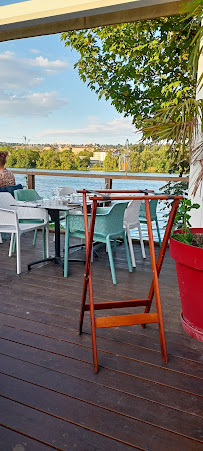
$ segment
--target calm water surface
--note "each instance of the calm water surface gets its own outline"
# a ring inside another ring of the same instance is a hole
[[[105,189],[105,183],[104,179],[98,178],[83,178],[81,174],[95,174],[109,175],[119,175],[122,173],[116,172],[90,171],[80,171],[81,177],[74,177],[42,176],[35,176],[36,184],[36,189],[41,197],[48,198],[56,194],[56,188],[71,185],[75,190],[80,189]],[[156,177],[157,175],[162,177],[164,182],[160,181],[124,180],[113,180],[113,189],[135,189],[151,189],[158,193],[161,193],[160,188],[167,183],[164,180],[165,176],[171,176],[171,174],[160,174],[152,173],[148,174],[144,173],[132,173],[129,175],[148,175]],[[157,208],[157,213],[161,235],[163,238],[166,221],[163,216],[167,212],[162,210],[163,206],[163,202],[159,202]],[[22,183],[22,185],[26,186],[26,178],[24,175],[16,174],[16,183]],[[147,239],[147,228],[144,223],[142,226],[143,233],[143,237]],[[155,223],[154,224],[153,231],[155,240],[158,240]],[[138,236],[136,229],[132,234],[136,237]],[[72,171],[60,171],[67,173],[72,173]]]

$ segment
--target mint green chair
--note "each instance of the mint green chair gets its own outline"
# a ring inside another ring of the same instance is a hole
[[[125,210],[129,202],[114,203],[110,208],[97,207],[93,241],[106,243],[108,253],[113,284],[117,283],[110,239],[114,241],[114,247],[115,249],[116,239],[123,237],[125,247],[128,266],[130,272],[132,272],[132,267],[126,234],[126,233],[123,227],[123,219]],[[66,215],[65,249],[64,256],[64,277],[68,277],[68,261],[69,239],[70,237],[85,238],[84,229],[84,218],[82,212],[77,212]],[[88,214],[88,222],[90,223],[91,214]]]
[[[14,191],[14,196],[17,201],[21,201],[30,202],[40,200],[43,198],[33,189],[20,189]],[[34,233],[33,244],[35,247],[37,235],[37,228]],[[45,241],[45,236],[43,238]],[[44,233],[44,228],[43,231]]]
[[[159,199],[153,199],[149,200],[151,219],[152,222],[155,221],[157,230],[158,237],[160,248],[162,243],[161,239],[159,226],[157,216],[156,211],[158,200]],[[146,217],[145,206],[144,202],[143,202],[140,207],[139,218],[140,223],[147,223]]]

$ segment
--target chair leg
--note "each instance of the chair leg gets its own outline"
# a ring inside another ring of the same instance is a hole
[[[156,224],[158,236],[159,244],[160,248],[162,244],[162,242],[160,234],[160,229],[159,228],[158,221],[156,218]]]
[[[43,238],[43,259],[47,258],[46,257],[46,239],[45,232],[46,234],[45,228],[44,226],[42,230]]]
[[[124,230],[123,236],[124,242],[126,253],[127,260],[129,272],[132,272],[133,269],[132,268],[131,260],[130,255],[128,244],[127,235],[126,237],[126,233]]]
[[[15,234],[13,233],[12,232],[11,236],[9,250],[9,257],[13,256],[12,255],[14,242]]]
[[[116,252],[117,246],[117,242],[115,238],[114,243],[114,252]]]
[[[2,242],[2,234],[0,232],[0,245]]]
[[[65,241],[64,258],[64,277],[68,277],[68,263],[69,245],[69,218],[67,214],[66,217],[66,224],[65,237]]]
[[[132,241],[132,240],[129,227],[126,227],[126,230],[128,241],[130,253],[132,264],[132,265],[135,269],[136,265],[136,264],[134,252]]]
[[[20,241],[20,235],[18,232],[16,235],[16,243],[17,259],[17,274],[21,274],[21,256]]]
[[[113,284],[117,284],[115,270],[113,259],[113,256],[111,246],[110,240],[108,236],[107,235],[106,241],[108,253],[110,265],[111,272],[112,276]]]
[[[46,224],[45,231],[46,247],[46,258],[49,258],[50,254],[49,247],[49,223],[47,226]]]
[[[34,233],[33,244],[34,247],[36,243],[37,233],[37,228]]]
[[[12,253],[15,253],[16,249],[16,234],[14,234],[14,236],[12,248]]]
[[[138,229],[140,241],[141,248],[142,254],[143,259],[147,258],[146,257],[145,251],[143,238],[142,236],[141,227],[139,223],[138,225]]]

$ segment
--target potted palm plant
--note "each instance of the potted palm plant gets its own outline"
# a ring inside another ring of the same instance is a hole
[[[181,318],[182,324],[187,333],[199,340],[203,341],[203,228],[196,229],[190,228],[190,212],[192,208],[199,208],[198,204],[192,204],[191,199],[183,199],[179,206],[175,221],[175,229],[170,240],[170,252],[176,263],[177,274],[182,307]],[[188,154],[190,162],[198,159],[200,168],[195,180],[193,190],[194,197],[203,179],[203,123],[202,119],[203,115],[203,100],[190,97],[185,93],[179,91],[178,96],[169,104],[165,106],[155,115],[152,118],[145,121],[142,129],[144,138],[150,138],[169,143],[171,157],[177,161],[183,161]],[[197,73],[198,61],[203,51],[203,27],[201,26],[202,14],[202,0],[191,0],[181,12],[187,12],[192,22],[196,21],[197,25],[197,31],[191,43],[192,49],[188,51],[188,71],[191,79],[196,82],[199,90],[203,85],[203,74],[200,75],[197,81]]]

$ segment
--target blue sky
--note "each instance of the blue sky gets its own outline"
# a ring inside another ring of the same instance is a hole
[[[60,42],[60,34],[56,35],[46,36],[0,43],[0,141],[13,142],[23,142],[24,135],[32,143],[64,143],[81,144],[94,143],[125,144],[127,137],[131,143],[137,142],[138,138],[130,118],[125,118],[117,112],[111,104],[103,99],[98,100],[97,95],[93,92],[80,80],[77,71],[72,67],[77,59],[77,53],[69,48],[64,48],[64,42]],[[16,3],[16,0],[0,1],[0,6]]]

